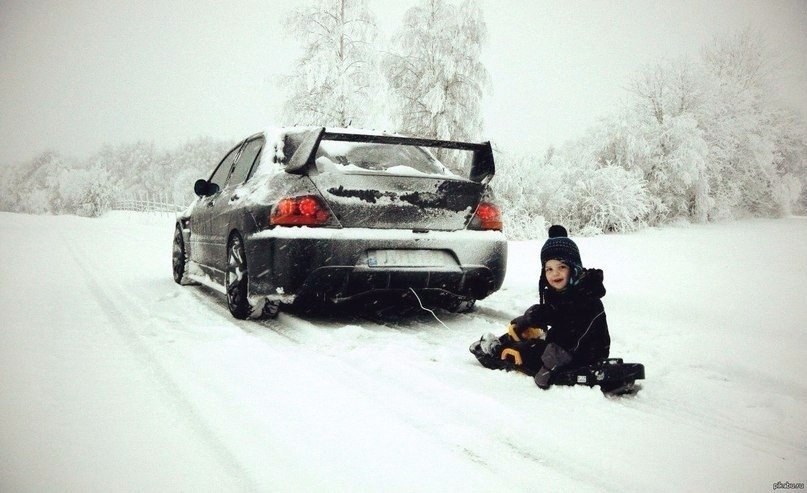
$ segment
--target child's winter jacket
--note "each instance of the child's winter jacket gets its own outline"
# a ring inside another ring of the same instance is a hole
[[[517,331],[521,332],[530,327],[539,327],[547,330],[546,345],[556,344],[571,356],[571,360],[562,366],[571,367],[588,365],[609,356],[610,338],[603,304],[600,300],[605,294],[602,271],[597,269],[585,269],[577,282],[560,293],[548,287],[544,293],[544,303],[532,306],[521,316],[512,321]]]

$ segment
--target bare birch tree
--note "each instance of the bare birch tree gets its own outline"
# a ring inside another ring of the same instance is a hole
[[[385,74],[390,87],[395,112],[392,119],[400,132],[444,139],[473,140],[480,136],[483,124],[481,102],[484,94],[490,85],[490,76],[480,60],[481,49],[488,33],[478,1],[468,0],[456,5],[444,0],[422,0],[418,5],[408,10],[402,27],[394,37],[392,52],[385,58]]]
[[[318,0],[294,11],[287,20],[288,32],[302,42],[303,54],[296,64],[293,74],[283,79],[284,86],[290,91],[284,109],[285,122],[290,125],[359,126],[372,125],[376,112],[374,108],[382,80],[378,72],[376,44],[377,32],[375,18],[368,8],[366,0]]]

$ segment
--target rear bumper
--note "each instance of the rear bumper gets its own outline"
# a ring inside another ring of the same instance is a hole
[[[383,294],[391,292],[405,292],[411,289],[418,293],[439,296],[452,296],[465,298],[482,299],[498,289],[493,272],[489,268],[481,267],[463,269],[461,272],[444,272],[421,269],[385,269],[378,272],[358,271],[343,267],[323,267],[312,272],[299,291],[299,295],[325,301],[338,302],[347,301],[373,294]]]
[[[415,290],[420,293],[481,299],[501,288],[506,269],[507,243],[503,233],[488,231],[469,231],[416,233],[410,230],[336,229],[295,227],[274,229],[260,232],[245,238],[250,277],[250,294],[289,303],[300,297],[333,302],[340,302],[373,293]],[[451,265],[423,267],[395,266],[378,267],[368,262],[368,251],[376,249],[442,250],[455,260]]]

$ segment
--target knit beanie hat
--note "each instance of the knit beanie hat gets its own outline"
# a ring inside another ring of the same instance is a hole
[[[549,237],[543,246],[540,253],[542,268],[547,261],[553,259],[562,261],[574,270],[578,272],[582,270],[582,263],[578,247],[568,236],[567,230],[562,225],[554,225],[549,228]]]

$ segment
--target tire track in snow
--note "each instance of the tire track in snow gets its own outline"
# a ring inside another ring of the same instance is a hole
[[[225,302],[221,300],[221,294],[203,285],[183,286],[183,290],[187,291],[197,300],[215,314],[251,336],[259,336],[264,329],[268,329],[274,336],[282,338],[286,342],[301,345],[303,341],[288,334],[288,330],[295,330],[293,322],[298,319],[294,315],[281,312],[277,319],[256,319],[238,320],[231,316]]]
[[[77,251],[77,245],[59,230],[63,243],[76,264],[84,274],[83,279],[114,329],[138,360],[142,362],[144,371],[152,375],[152,379],[167,397],[162,401],[169,403],[187,419],[187,424],[208,447],[227,473],[238,483],[242,483],[248,491],[260,491],[258,484],[241,465],[226,443],[213,432],[211,428],[198,413],[193,405],[167,371],[139,337],[127,316],[107,294],[97,279],[95,273],[85,262]]]
[[[497,475],[504,474],[507,468],[499,461],[490,462],[490,457],[507,457],[510,444],[506,442],[495,445],[494,451],[485,449],[491,444],[475,444],[474,440],[458,439],[450,434],[453,427],[445,427],[441,417],[445,413],[462,413],[461,405],[443,406],[440,413],[435,413],[429,403],[434,394],[412,382],[423,381],[422,373],[413,381],[410,374],[397,384],[385,385],[357,365],[335,355],[322,351],[321,344],[342,327],[356,325],[372,332],[413,337],[431,330],[431,326],[419,319],[386,321],[369,320],[365,317],[344,314],[332,316],[312,315],[312,319],[302,318],[290,313],[281,313],[278,319],[250,320],[230,320],[230,322],[261,344],[274,347],[282,339],[283,344],[294,344],[294,350],[304,352],[308,361],[323,361],[329,370],[329,376],[339,375],[337,379],[345,388],[384,408],[389,415],[430,437],[432,442],[457,454]],[[218,316],[229,319],[229,313],[225,304],[220,301],[220,294],[202,286],[201,289],[190,289],[191,294]],[[391,403],[397,400],[406,401],[413,394],[418,395],[423,405],[418,409],[401,409]],[[547,461],[533,455],[521,454],[526,467],[538,465],[545,467]],[[456,389],[449,389],[438,379],[431,377],[430,388],[438,384],[446,395],[451,391],[465,393]],[[576,481],[583,471],[574,471],[566,474],[556,469],[555,472]],[[403,389],[407,391],[407,398],[400,399],[395,395]],[[297,337],[289,335],[289,331],[305,334]],[[368,323],[375,324],[375,328],[366,329]],[[313,362],[306,367],[321,366]],[[485,422],[479,421],[476,425],[483,426]]]
[[[484,459],[485,451],[478,448],[478,453],[442,439],[443,433],[435,433],[434,429],[441,426],[419,420],[391,404],[395,397],[388,394],[389,388],[379,393],[379,386],[383,386],[379,379],[334,354],[323,351],[323,343],[333,342],[334,332],[346,326],[366,325],[367,321],[351,315],[313,316],[313,320],[288,313],[281,313],[277,319],[251,320],[232,320],[225,304],[220,302],[219,293],[206,289],[190,291],[216,315],[227,319],[255,341],[256,345],[262,345],[278,350],[291,350],[299,353],[306,364],[301,370],[323,372],[323,378],[331,380],[352,395],[361,396],[361,400],[384,410],[384,414],[393,417],[393,421],[403,424],[425,437],[427,448],[436,447],[466,463],[472,462],[488,471],[486,478],[495,477],[495,471],[502,472],[502,468],[491,469]],[[425,405],[417,414],[433,415]],[[410,326],[404,330],[411,332],[419,331],[420,327],[414,329]],[[390,327],[378,326],[381,330],[390,331]]]
[[[522,429],[504,429],[500,438],[492,443],[472,431],[484,430],[493,423],[512,423],[523,422],[523,416],[482,392],[476,392],[475,399],[486,412],[471,413],[467,406],[468,394],[475,393],[473,389],[462,388],[434,373],[433,360],[418,360],[407,366],[406,371],[398,372],[393,380],[381,380],[367,371],[357,360],[322,351],[322,336],[319,344],[309,347],[300,343],[313,358],[327,360],[330,376],[340,375],[338,379],[345,387],[384,408],[389,415],[430,437],[431,441],[462,456],[498,477],[511,478],[510,485],[517,489],[536,486],[532,480],[519,485],[521,477],[512,478],[509,472],[514,468],[533,468],[537,466],[581,485],[594,485],[593,489],[603,491],[621,491],[625,486],[616,480],[610,481],[608,474],[599,474],[574,459],[567,450],[556,445],[547,445],[546,453],[537,454],[518,444],[542,438]],[[338,316],[325,321],[327,327],[321,328],[316,322],[296,317],[285,322],[293,322],[295,326],[283,324],[287,328],[321,331],[333,331],[345,326],[361,323],[362,329],[372,332],[380,340],[369,342],[390,342],[387,336],[411,338],[436,331],[441,335],[446,331],[432,327],[430,318],[376,322],[352,316]],[[429,346],[445,344],[444,337],[419,338],[418,343]],[[458,369],[463,375],[481,368],[476,365],[457,367],[447,363],[453,375]],[[275,334],[245,329],[267,343]],[[452,314],[453,318],[449,323],[475,318],[467,315]],[[513,450],[522,462],[519,466],[512,463]],[[418,408],[406,407],[409,402],[420,402]],[[366,328],[367,323],[377,324],[376,328]],[[269,321],[276,326],[279,321]],[[401,392],[405,392],[406,397],[400,397]]]

